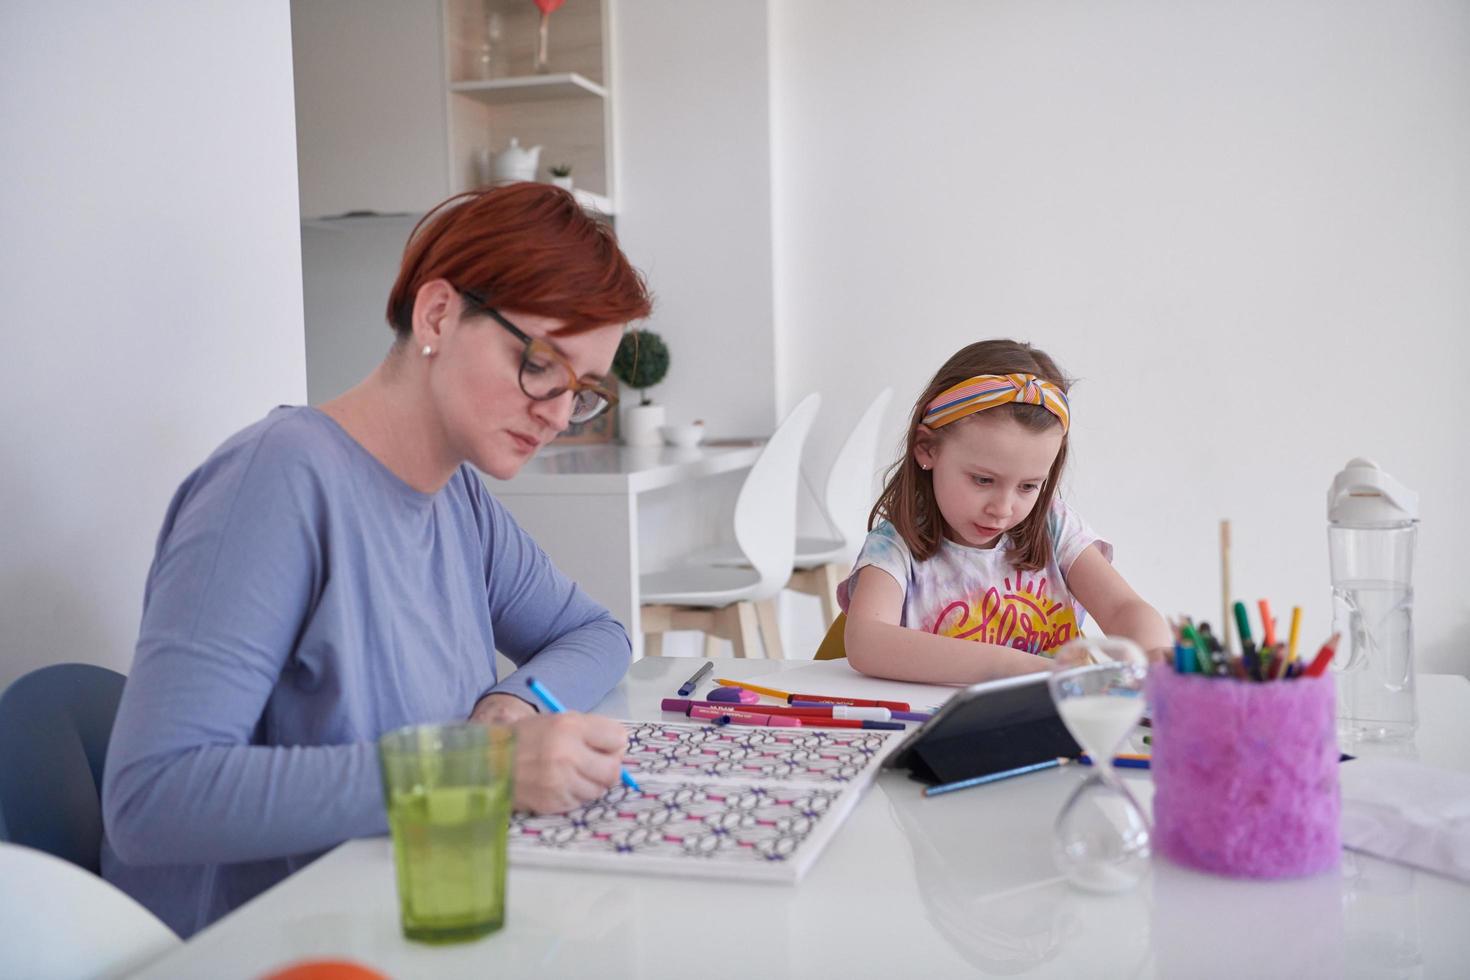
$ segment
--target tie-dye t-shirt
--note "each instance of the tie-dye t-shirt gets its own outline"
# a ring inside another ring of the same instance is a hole
[[[976,549],[944,539],[938,552],[926,562],[915,562],[907,545],[891,524],[883,520],[868,534],[850,575],[838,588],[839,603],[845,612],[858,572],[869,564],[885,570],[906,590],[900,625],[937,634],[999,644],[1050,656],[1056,647],[1080,634],[1086,612],[1068,590],[1065,575],[1078,555],[1095,542],[1106,559],[1112,561],[1113,545],[1099,538],[1071,508],[1054,498],[1049,519],[1053,545],[1051,561],[1041,570],[1018,572],[1009,561],[1004,541],[989,549]]]

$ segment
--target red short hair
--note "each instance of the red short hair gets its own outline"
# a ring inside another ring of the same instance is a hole
[[[387,320],[402,339],[411,332],[413,305],[420,286],[441,277],[459,289],[475,291],[496,307],[566,320],[566,332],[578,332],[606,325],[627,323],[650,315],[652,303],[646,284],[619,248],[612,228],[582,209],[570,193],[545,183],[519,182],[455,195],[435,207],[418,222],[405,248],[398,276],[388,299]]]

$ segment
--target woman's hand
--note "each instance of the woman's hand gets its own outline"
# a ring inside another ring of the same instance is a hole
[[[514,806],[540,814],[563,812],[598,798],[610,787],[619,782],[619,768],[627,746],[627,732],[620,722],[605,717],[568,712],[554,715],[533,715],[515,722],[513,726],[516,737],[514,782]]]

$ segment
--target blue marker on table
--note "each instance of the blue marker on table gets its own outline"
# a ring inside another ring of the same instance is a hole
[[[527,678],[528,687],[551,713],[561,713],[565,711],[564,707],[550,691],[535,678]],[[620,778],[623,785],[641,794],[642,789],[625,768],[620,767]]]

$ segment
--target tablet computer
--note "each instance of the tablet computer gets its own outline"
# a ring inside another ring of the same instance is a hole
[[[911,777],[929,784],[953,782],[1061,757],[1076,758],[1083,752],[1063,723],[1052,700],[1047,682],[1048,672],[971,685],[952,696],[931,719],[910,733],[885,760],[884,767],[910,770]]]

